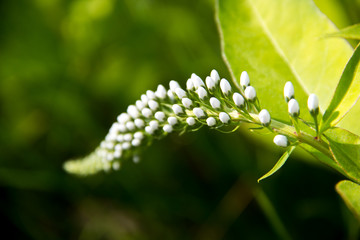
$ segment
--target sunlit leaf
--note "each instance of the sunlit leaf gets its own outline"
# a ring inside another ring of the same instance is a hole
[[[339,182],[336,186],[336,190],[342,198],[348,207],[360,221],[360,185],[357,184],[353,182],[346,180]]]
[[[297,146],[290,146],[277,162],[274,166],[270,171],[260,178],[258,179],[258,183],[259,182],[264,179],[272,175],[276,172],[284,165],[288,158],[296,147]]]
[[[322,112],[327,108],[345,66],[353,51],[349,44],[344,39],[336,38],[322,38],[326,34],[337,31],[336,27],[319,11],[312,1],[308,0],[297,1],[285,0],[262,1],[258,0],[222,0],[217,2],[218,23],[221,31],[223,54],[226,62],[232,74],[234,79],[238,79],[242,71],[247,70],[250,76],[252,85],[256,87],[262,106],[268,109],[274,118],[289,121],[283,96],[283,87],[286,81],[292,81],[296,90],[295,95],[302,109],[301,116],[306,119],[311,119],[306,110],[307,96],[311,93],[317,94],[320,101],[320,108]],[[360,128],[349,124],[346,129],[352,130],[354,126],[360,132]]]
[[[326,129],[330,126],[332,122],[335,124],[342,119],[342,118],[351,108],[355,104],[359,97],[360,93],[360,82],[359,75],[357,72],[360,60],[360,47],[357,47],[354,52],[352,56],[347,64],[341,77],[333,97],[329,106],[325,112],[323,119],[321,132]]]
[[[357,24],[350,26],[333,33],[327,34],[328,37],[340,37],[349,39],[353,39],[360,40],[360,24]]]

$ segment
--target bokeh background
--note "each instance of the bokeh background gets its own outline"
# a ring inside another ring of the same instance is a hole
[[[174,78],[183,85],[193,71],[203,78],[215,67],[223,77],[230,77],[221,57],[219,37],[214,19],[214,3],[210,0],[183,0],[179,1],[149,0],[20,0],[0,2],[0,214],[2,236],[7,236],[11,239],[252,239],[280,239],[283,226],[294,239],[358,239],[358,225],[335,192],[334,185],[343,177],[311,160],[292,156],[281,171],[259,184],[255,180],[270,169],[281,154],[273,145],[260,142],[248,132],[225,134],[205,129],[180,136],[173,134],[165,140],[157,142],[143,154],[140,164],[127,161],[119,172],[103,173],[85,178],[68,175],[61,167],[67,159],[84,156],[92,151],[104,137],[116,116],[148,89],[154,89],[160,83],[165,85]],[[360,1],[318,0],[317,4],[340,28],[360,21]]]

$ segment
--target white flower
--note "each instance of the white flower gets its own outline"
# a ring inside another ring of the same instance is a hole
[[[144,127],[145,123],[144,120],[143,120],[139,118],[134,120],[134,123],[138,129],[139,127],[140,129]]]
[[[220,85],[221,91],[222,91],[224,95],[228,95],[231,91],[231,86],[229,82],[224,78],[222,80],[221,78]]]
[[[134,122],[130,121],[125,124],[125,125],[128,130],[131,131],[135,130],[135,126]]]
[[[190,78],[189,78],[186,83],[186,86],[187,90],[194,90],[194,84],[192,79]]]
[[[174,100],[175,98],[173,93],[172,90],[168,90],[167,93],[167,94],[170,99],[170,100]]]
[[[151,135],[155,132],[154,131],[150,126],[146,126],[145,128],[145,132],[146,132]]]
[[[216,98],[215,97],[211,97],[210,99],[210,103],[212,107],[212,108],[217,109],[219,109],[221,105],[220,101]]]
[[[289,81],[287,82],[286,83],[284,87],[284,96],[287,103],[288,101],[289,103],[290,99],[294,98],[294,89],[293,84]]]
[[[117,171],[118,170],[120,169],[120,163],[118,162],[114,162],[112,165],[113,170]],[[117,158],[119,157],[121,156],[117,156]]]
[[[126,133],[128,134],[124,134],[123,137],[124,141],[128,141],[127,142],[131,141],[133,137],[131,133]]]
[[[178,122],[177,118],[175,117],[169,117],[167,120],[170,125],[173,126],[177,124]]]
[[[205,80],[207,88],[210,90],[216,89],[215,88],[215,82],[213,78],[211,77],[206,77],[206,80]]]
[[[138,155],[134,155],[132,160],[134,160],[132,161],[136,164],[140,162],[140,157]]]
[[[215,69],[213,69],[210,74],[211,78],[213,79],[215,84],[219,84],[218,83],[220,79],[220,77],[218,73]]]
[[[205,86],[204,82],[203,81],[199,76],[194,73],[191,75],[191,78],[193,82],[195,89],[199,88],[201,86]]]
[[[161,99],[165,99],[167,94],[165,87],[163,85],[159,84],[155,93],[156,97]]]
[[[273,140],[274,143],[278,146],[283,147],[287,147],[289,144],[289,142],[286,136],[282,135],[276,135]]]
[[[250,86],[246,87],[245,91],[245,95],[246,99],[248,99],[250,101],[254,101],[256,98],[256,91],[254,87]]]
[[[117,120],[118,122],[123,124],[130,120],[130,116],[126,113],[121,113],[117,118]]]
[[[127,129],[125,125],[126,124],[119,124],[118,127],[119,131],[122,132],[122,133],[127,131]]]
[[[298,103],[294,98],[292,99],[288,102],[288,111],[291,116],[296,117],[300,114],[300,108]]]
[[[146,94],[149,100],[157,98],[156,97],[156,96],[154,92],[150,90],[148,90],[147,89]]]
[[[159,107],[159,103],[153,100],[150,100],[148,103],[149,108],[154,111],[158,109]]]
[[[149,122],[149,125],[154,131],[158,129],[159,125],[158,121],[154,120],[153,120]]]
[[[182,98],[182,103],[186,108],[190,109],[193,103],[191,99],[187,98]]]
[[[143,132],[139,131],[135,133],[134,134],[134,139],[140,139],[140,140],[144,138],[144,136]]]
[[[125,150],[127,150],[131,148],[131,144],[129,142],[126,142],[122,143],[122,148]]]
[[[216,125],[216,119],[214,117],[210,117],[206,119],[207,125],[211,127]]]
[[[193,126],[196,122],[195,118],[191,117],[188,117],[186,120],[186,121],[189,126]]]
[[[106,157],[106,160],[111,161],[115,158],[114,157],[113,154],[109,153],[108,153]]]
[[[135,147],[140,146],[141,142],[141,140],[139,139],[134,139],[131,141],[131,145]]]
[[[223,112],[220,112],[219,117],[219,118],[222,123],[226,124],[230,121],[230,117],[227,113]]]
[[[243,97],[240,93],[236,92],[233,95],[233,100],[236,106],[241,108],[242,107],[244,106],[245,101]]]
[[[173,92],[176,92],[174,91],[178,88],[180,88],[180,86],[178,82],[174,80],[171,80],[169,83],[170,90]]]
[[[119,142],[123,142],[124,140],[123,139],[123,135],[121,134],[119,135],[117,135],[116,141]]]
[[[138,110],[135,105],[129,105],[127,109],[127,112],[131,117],[135,119],[136,118],[140,116],[140,114]]]
[[[141,111],[146,105],[140,100],[138,100],[137,99],[136,104],[137,109]]]
[[[182,114],[183,112],[183,110],[181,106],[177,104],[174,104],[172,107],[172,109],[176,115]]]
[[[175,92],[179,99],[181,99],[185,97],[186,97],[186,92],[181,88],[179,87],[175,89]]]
[[[114,154],[113,154],[115,158],[120,158],[122,154],[122,151],[114,151]]]
[[[270,124],[271,118],[269,113],[266,109],[262,109],[259,114],[259,119],[261,123],[265,126],[268,126]]]
[[[250,81],[248,73],[245,71],[244,70],[241,74],[240,79],[240,85],[244,88],[248,87],[250,83]]]
[[[147,105],[149,100],[148,96],[144,94],[142,94],[141,96],[141,100],[145,106],[146,105]]]
[[[141,111],[143,116],[147,118],[150,118],[152,115],[152,111],[148,108],[143,108],[145,109],[141,109],[143,110]]]
[[[122,148],[121,144],[116,144],[114,148],[116,152],[117,151],[122,151]]]
[[[157,112],[156,112],[154,116],[158,121],[163,122],[165,118],[165,116],[164,112],[159,111]]]
[[[199,98],[203,100],[204,99],[207,97],[207,92],[203,87],[199,87],[197,90],[197,95],[198,93]]]
[[[202,118],[205,117],[205,112],[200,108],[194,108],[193,111],[194,115],[198,118]]]
[[[171,133],[173,131],[173,127],[171,125],[167,124],[163,126],[163,128],[164,132]]]
[[[309,110],[311,114],[315,114],[317,115],[319,111],[319,102],[318,98],[316,94],[310,94],[310,95],[308,99],[307,104]]]

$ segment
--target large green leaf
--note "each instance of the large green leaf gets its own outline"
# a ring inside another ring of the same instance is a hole
[[[319,11],[312,1],[308,0],[297,1],[291,0],[274,0],[270,1],[254,0],[218,0],[217,5],[218,22],[221,33],[224,58],[231,72],[234,79],[238,79],[243,70],[248,71],[253,85],[256,87],[261,104],[270,111],[272,116],[278,119],[288,120],[286,105],[283,99],[283,87],[286,81],[292,81],[296,90],[295,95],[299,102],[302,110],[302,118],[309,119],[306,107],[307,96],[311,93],[317,94],[320,101],[320,108],[322,112],[327,108],[345,66],[352,53],[352,48],[345,40],[336,38],[322,38],[326,34],[337,31],[336,27]],[[348,124],[347,129],[352,130],[353,124]],[[360,131],[360,127],[354,127]]]
[[[323,119],[322,126],[323,130],[327,128],[333,122],[335,124],[340,121],[343,117],[351,108],[355,104],[359,97],[360,93],[360,83],[359,74],[356,74],[359,65],[360,59],[360,47],[358,46],[355,50],[352,56],[347,64],[341,77],[333,97],[329,106],[326,110]]]
[[[360,137],[346,130],[339,128],[331,128],[326,133],[326,137],[329,142],[330,149],[337,164],[349,178],[359,183],[360,183]]]
[[[341,37],[349,39],[353,39],[360,40],[360,24],[356,24],[351,26],[350,26],[333,33],[328,34],[327,36],[330,37]]]
[[[340,182],[336,185],[336,189],[340,196],[341,196],[348,207],[360,221],[360,185],[357,184],[353,182],[346,180]]]

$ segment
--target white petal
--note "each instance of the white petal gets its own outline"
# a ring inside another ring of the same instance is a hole
[[[177,124],[178,122],[177,118],[175,117],[169,117],[167,120],[169,124],[173,126]]]
[[[194,108],[193,111],[194,115],[198,118],[206,117],[205,116],[205,112],[200,108]]]
[[[165,132],[169,133],[173,131],[173,127],[171,125],[167,124],[166,125],[165,124],[163,128],[164,132]]]
[[[218,73],[215,69],[213,69],[210,74],[211,78],[213,79],[215,84],[217,84],[219,82],[220,78],[219,74]]]
[[[215,97],[211,97],[210,99],[210,103],[212,107],[212,108],[217,109],[219,109],[221,105],[220,101],[216,98]]]
[[[244,70],[241,74],[240,79],[240,84],[242,87],[246,87],[249,86],[250,82],[249,76],[247,72],[245,71]]]
[[[295,99],[291,99],[288,103],[288,111],[290,115],[295,116],[299,115],[300,111],[300,108],[298,103]]]
[[[207,97],[207,92],[203,87],[199,87],[197,90],[197,95],[198,93],[199,98],[203,100],[204,99]]]
[[[268,125],[270,122],[271,118],[269,113],[266,109],[262,109],[259,114],[259,118],[260,122],[264,125]]]
[[[282,135],[276,135],[273,140],[276,145],[282,147],[287,147],[288,145],[288,140],[286,136]]]
[[[245,92],[245,96],[248,100],[252,101],[256,99],[256,91],[254,87],[250,86],[248,86],[247,88],[246,86]]]
[[[206,80],[205,80],[207,88],[210,90],[216,89],[215,88],[215,83],[214,79],[210,77],[206,77]]]
[[[183,110],[181,106],[177,104],[174,104],[172,107],[172,109],[176,115],[178,115],[184,112],[183,111]]]
[[[164,112],[159,111],[157,112],[156,112],[154,116],[158,121],[163,122],[166,116],[165,116]]]
[[[182,98],[182,103],[184,106],[185,107],[189,109],[189,107],[190,109],[193,103],[191,99],[187,98]]]
[[[195,118],[191,117],[188,117],[186,120],[187,124],[190,126],[192,126],[196,123]]]
[[[221,79],[220,84],[221,92],[222,90],[223,94],[227,95],[228,94],[231,92],[231,86],[229,82],[225,79],[223,79],[225,78]]]
[[[216,119],[214,117],[210,117],[206,119],[207,125],[211,127],[216,125]]]
[[[221,122],[226,124],[230,121],[230,117],[227,113],[223,112],[220,112],[219,117],[219,118]]]

